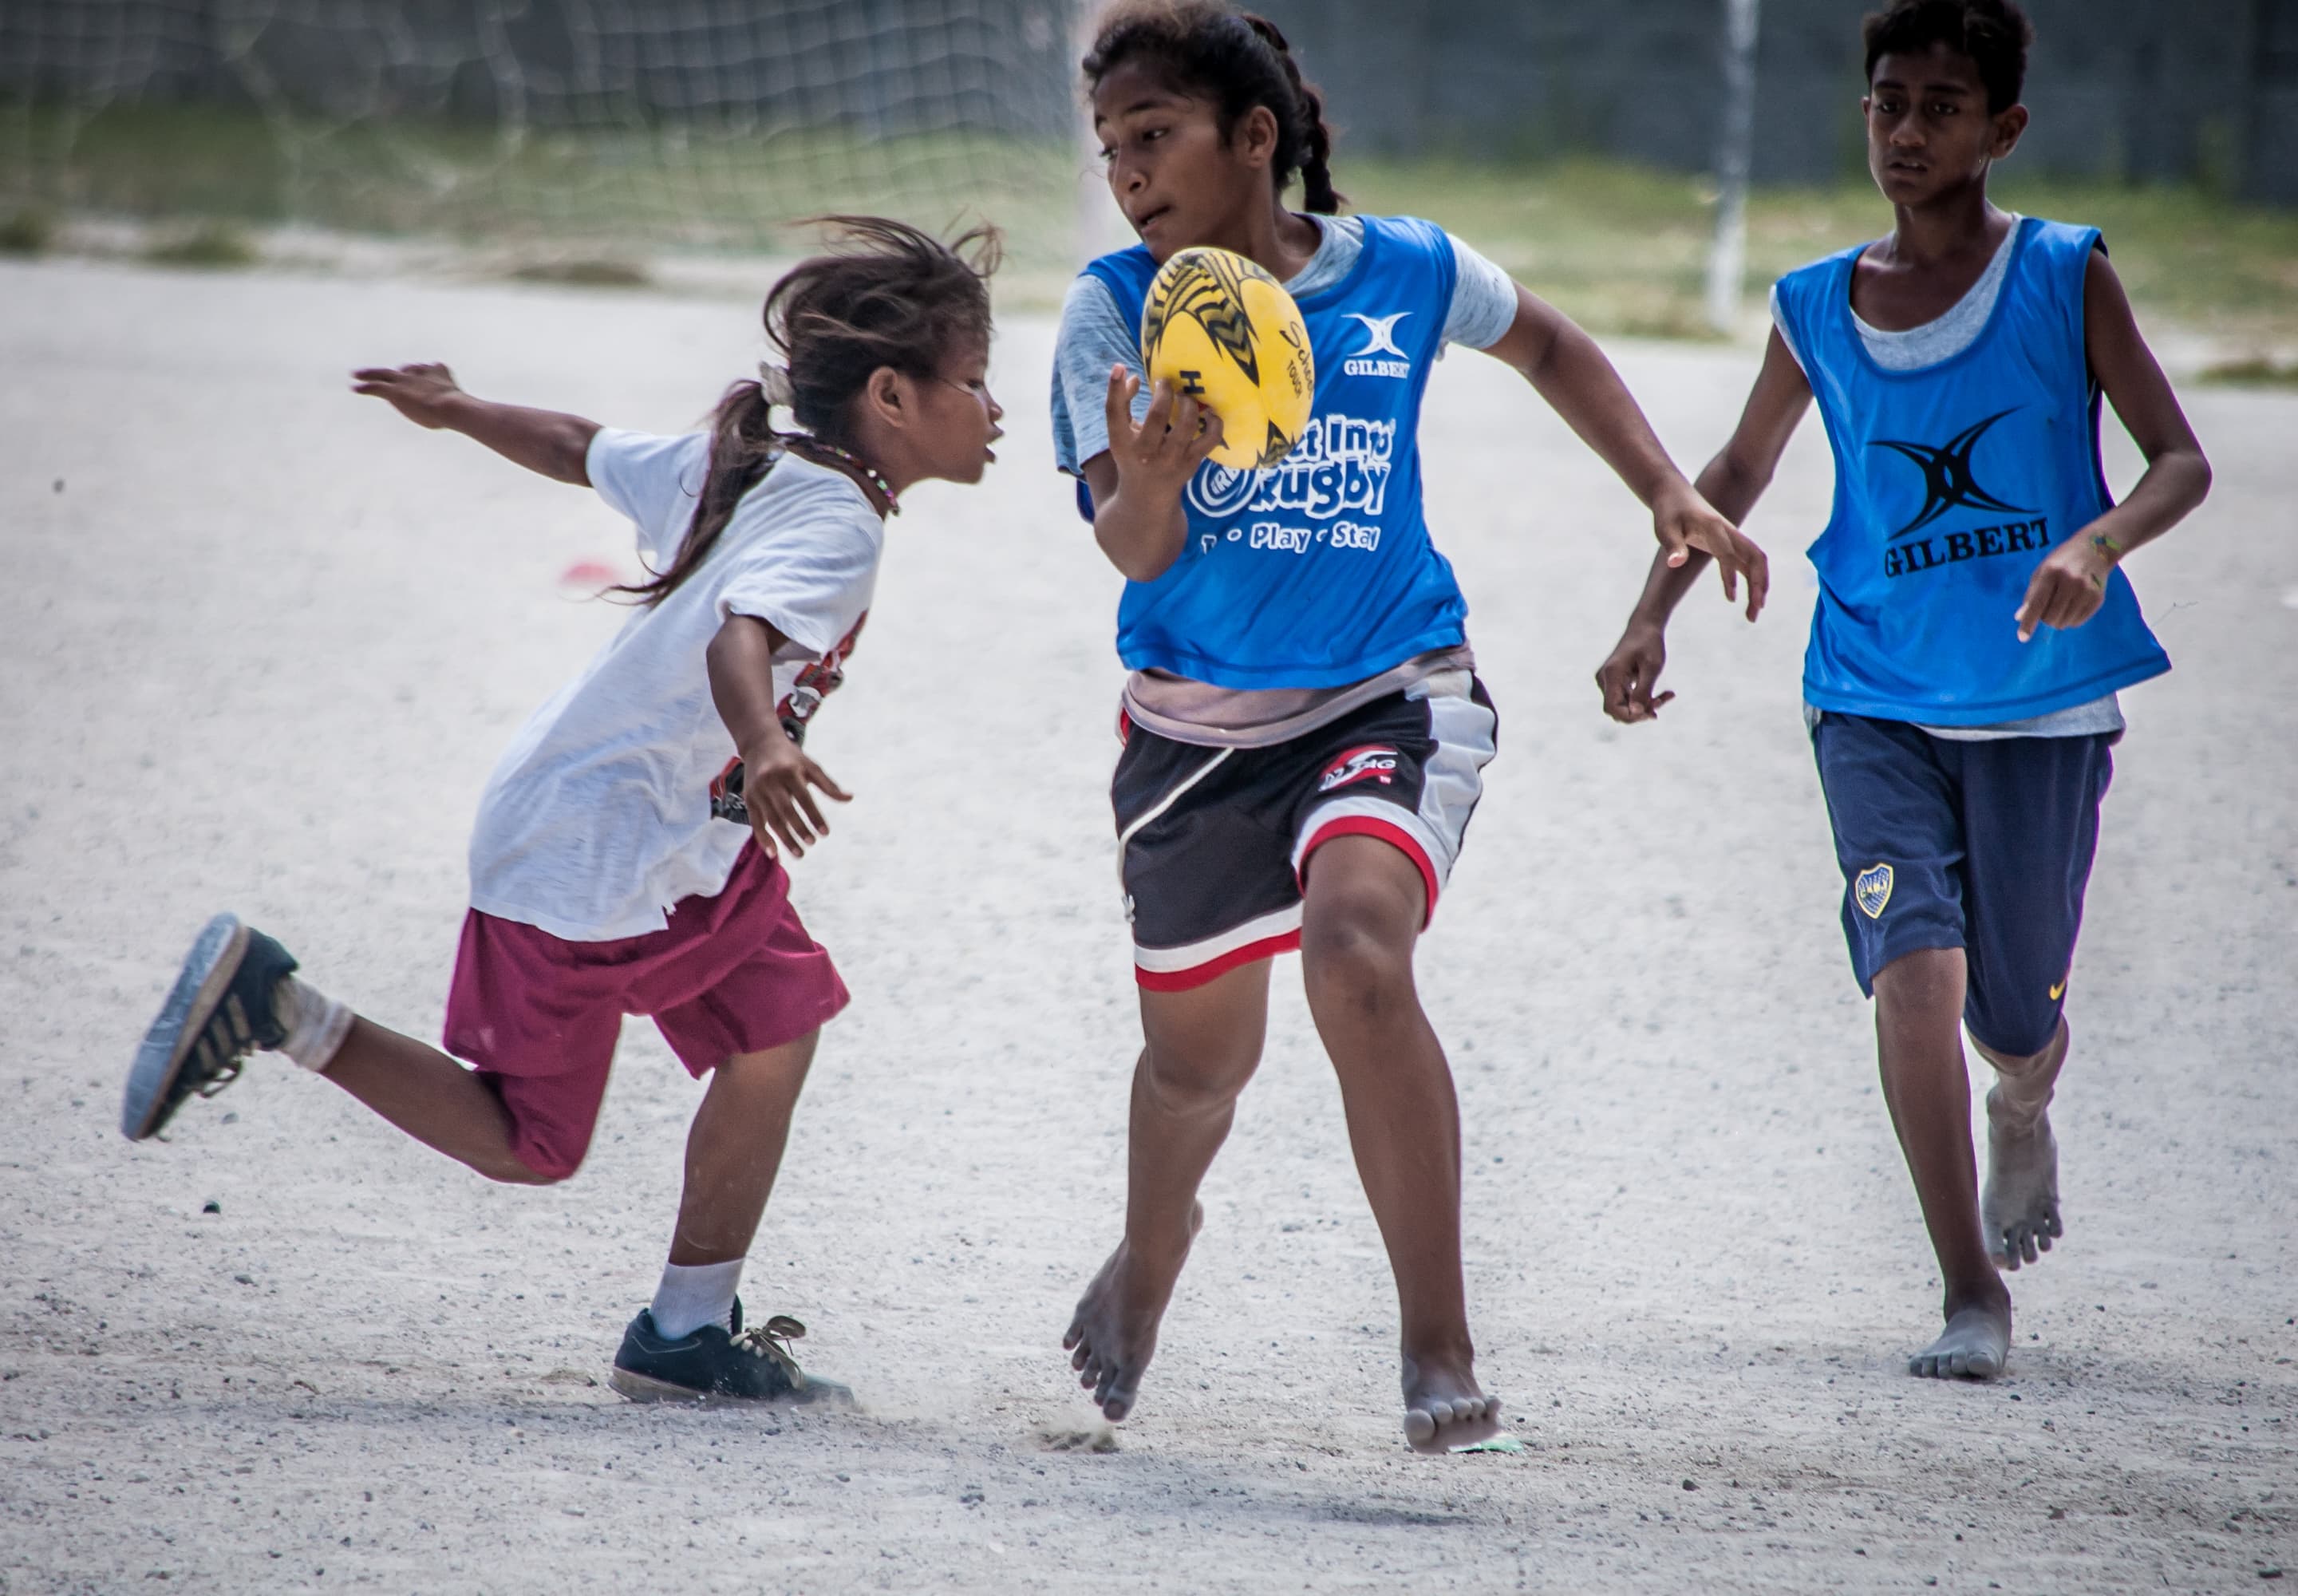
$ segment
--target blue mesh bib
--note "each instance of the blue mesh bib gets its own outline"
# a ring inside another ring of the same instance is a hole
[[[2099,467],[2100,393],[2088,373],[2084,335],[2084,279],[2097,230],[2024,219],[1992,318],[1970,346],[1943,362],[1905,373],[1885,369],[1869,357],[1852,319],[1850,290],[1856,248],[1790,272],[1777,286],[1781,317],[1813,389],[1834,455],[1836,480],[1831,519],[1808,552],[1820,581],[1803,681],[1806,701],[1820,709],[1947,726],[1983,725],[2073,707],[2169,670],[2170,661],[2145,623],[2129,579],[2115,571],[2098,614],[2072,631],[2042,629],[2022,645],[2013,618],[2038,564],[2113,504]]]
[[[1423,517],[1417,431],[1420,403],[1451,307],[1457,267],[1451,242],[1439,227],[1418,219],[1365,218],[1363,252],[1343,281],[1299,301],[1314,351],[1317,376],[1311,418],[1298,446],[1277,467],[1243,472],[1205,462],[1186,491],[1189,536],[1180,558],[1153,583],[1127,583],[1120,606],[1117,644],[1122,663],[1236,689],[1342,686],[1376,675],[1422,652],[1462,642],[1467,608],[1449,564],[1432,546]],[[1135,333],[1156,262],[1138,245],[1093,261],[1087,269],[1110,289]],[[1090,497],[1079,483],[1080,505],[1090,517]]]

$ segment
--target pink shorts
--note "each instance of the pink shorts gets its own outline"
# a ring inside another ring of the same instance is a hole
[[[672,908],[663,930],[614,940],[580,943],[473,909],[467,914],[447,1008],[443,1043],[448,1053],[469,1062],[496,1088],[513,1120],[515,1153],[535,1173],[558,1179],[574,1173],[590,1145],[624,1015],[649,1015],[690,1073],[698,1079],[734,1055],[770,1049],[806,1036],[843,1009],[849,996],[827,953],[809,937],[789,898],[786,870],[753,846],[744,849],[724,889],[714,897],[689,897]]]

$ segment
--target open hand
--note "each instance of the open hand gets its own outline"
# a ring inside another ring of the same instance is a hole
[[[1613,651],[1596,674],[1605,712],[1616,721],[1631,724],[1657,718],[1658,710],[1676,695],[1670,691],[1654,694],[1653,686],[1666,660],[1663,628],[1643,621],[1632,621]]]
[[[1118,468],[1121,491],[1135,490],[1149,500],[1178,499],[1201,464],[1222,441],[1219,418],[1188,395],[1178,393],[1167,379],[1157,379],[1149,408],[1138,426],[1132,421],[1131,406],[1141,387],[1140,379],[1121,365],[1112,365],[1106,402],[1106,420],[1112,456]]]
[[[755,748],[741,750],[744,769],[742,794],[755,839],[770,859],[786,848],[793,857],[802,857],[807,847],[826,837],[830,830],[810,788],[842,803],[851,798],[789,737],[777,730]]]
[[[1740,580],[1747,584],[1746,617],[1753,623],[1766,600],[1769,581],[1767,559],[1762,550],[1686,483],[1653,500],[1654,529],[1672,566],[1682,566],[1695,550],[1715,558],[1727,600],[1736,600]]]
[[[2108,536],[2087,528],[2060,545],[2037,567],[2015,618],[2021,641],[2029,641],[2039,625],[2068,630],[2083,624],[2100,608],[2117,558],[2113,542]]]
[[[392,368],[363,368],[352,373],[353,393],[384,398],[409,420],[430,430],[447,426],[444,412],[449,404],[464,395],[449,368],[442,363],[420,363]]]

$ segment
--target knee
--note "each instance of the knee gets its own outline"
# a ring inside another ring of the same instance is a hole
[[[1961,947],[1919,948],[1900,954],[1874,972],[1871,985],[1879,1007],[1879,1018],[1947,1015],[1959,1024],[1966,996],[1965,952]]]
[[[1143,1089],[1162,1112],[1186,1118],[1219,1112],[1231,1107],[1258,1066],[1261,1042],[1258,1038],[1183,1051],[1150,1046],[1142,1054],[1138,1075]]]
[[[1302,946],[1304,981],[1312,1008],[1348,1007],[1368,1017],[1401,1003],[1413,1003],[1412,955],[1416,929],[1399,919],[1390,905],[1349,895],[1318,904],[1304,918]]]
[[[505,1153],[471,1166],[482,1176],[499,1184],[537,1187],[551,1186],[562,1182],[574,1173],[574,1167],[537,1169],[514,1154]]]
[[[1971,1042],[1982,1056],[2000,1074],[2010,1077],[2024,1076],[2053,1066],[2065,1048],[2071,1032],[2062,1016],[2054,1020],[2046,1032],[2032,1022],[2023,1030],[2009,1033],[2013,1046],[1997,1045],[1971,1030]],[[1990,1031],[2005,1029],[1999,1021],[1988,1025]]]

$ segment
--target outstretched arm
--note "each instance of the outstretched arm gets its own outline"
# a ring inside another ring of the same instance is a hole
[[[2126,294],[2104,251],[2094,251],[2087,262],[2085,287],[2086,350],[2090,370],[2149,464],[2126,500],[2062,543],[2038,567],[2016,616],[2022,642],[2040,625],[2071,629],[2090,619],[2104,601],[2108,575],[2124,555],[2162,535],[2203,500],[2211,482],[2211,470],[2172,390],[2137,327]]]
[[[445,364],[420,363],[393,368],[365,368],[352,373],[354,393],[383,398],[418,426],[460,432],[519,465],[557,481],[588,487],[587,451],[600,425],[574,415],[482,401],[462,391]]]
[[[1784,449],[1810,403],[1811,392],[1801,368],[1776,328],[1772,333],[1762,368],[1735,433],[1697,478],[1696,490],[1718,512],[1736,524],[1748,514],[1769,484]],[[1656,679],[1665,663],[1665,626],[1708,558],[1699,552],[1677,564],[1665,549],[1655,558],[1643,590],[1619,642],[1595,675],[1608,715],[1628,724],[1652,719],[1674,692],[1653,693]]]
[[[1651,511],[1663,559],[1670,567],[1685,568],[1699,555],[1717,559],[1726,599],[1736,599],[1739,582],[1747,583],[1746,614],[1752,622],[1759,613],[1768,590],[1768,570],[1765,554],[1686,480],[1662,447],[1633,398],[1594,341],[1560,311],[1518,285],[1517,314],[1509,332],[1485,351],[1519,371],[1550,406]]]

